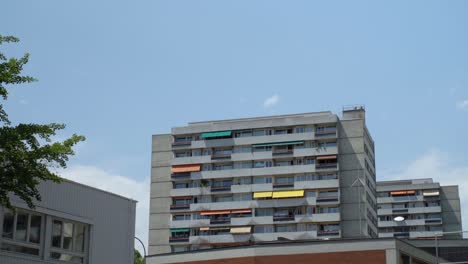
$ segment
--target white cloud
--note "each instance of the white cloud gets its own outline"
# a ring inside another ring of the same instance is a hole
[[[457,102],[456,106],[458,107],[456,108],[463,110],[468,109],[468,99],[466,100],[464,100]]]
[[[138,201],[136,212],[136,236],[142,240],[147,248],[148,237],[149,205],[150,182],[149,178],[141,181],[138,181],[125,176],[117,175],[113,174],[92,166],[73,166],[60,173],[64,178],[107,191]],[[143,252],[140,244],[135,240],[135,246],[142,254]]]
[[[382,180],[397,180],[421,178],[432,178],[443,186],[446,185],[459,185],[459,192],[461,203],[463,230],[468,230],[468,164],[460,166],[455,166],[452,157],[446,153],[436,150],[434,150],[418,158],[407,165],[404,169],[397,172],[386,172]]]
[[[276,94],[274,94],[274,95],[265,99],[263,103],[263,107],[266,108],[270,108],[274,106],[279,103],[280,97],[280,96]]]

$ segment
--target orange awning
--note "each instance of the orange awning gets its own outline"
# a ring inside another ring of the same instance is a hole
[[[182,165],[172,166],[172,170],[171,168],[172,173],[190,172],[195,172],[200,171],[201,165],[195,165],[191,164],[193,165]]]
[[[410,191],[394,191],[390,192],[390,195],[401,195],[414,194],[417,192],[413,190],[408,190]]]
[[[318,156],[317,155],[316,160],[322,160],[331,159],[335,159],[338,157],[335,155],[328,155],[326,156]]]
[[[204,211],[200,212],[200,215],[217,215],[226,214],[230,214],[231,211],[227,210],[214,210],[212,211]]]
[[[252,210],[250,209],[238,209],[234,210],[231,210],[231,213],[251,213]]]

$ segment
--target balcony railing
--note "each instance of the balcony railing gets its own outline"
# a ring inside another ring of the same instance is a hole
[[[211,192],[218,192],[227,191],[231,191],[231,186],[211,186]]]
[[[179,142],[174,142],[172,143],[172,147],[178,147],[185,146],[189,146],[191,145],[191,141],[181,141]]]
[[[288,182],[284,183],[273,183],[273,188],[290,188],[294,187],[294,182]]]
[[[316,165],[316,169],[326,169],[337,168],[338,163],[317,163]]]
[[[274,214],[273,219],[273,221],[277,222],[282,221],[294,221],[295,219],[294,215],[277,215],[275,216]]]
[[[224,218],[220,218],[210,219],[210,224],[229,224],[231,223],[231,219],[228,217]]]
[[[211,155],[211,159],[214,160],[230,160],[231,158],[231,153],[215,153]]]
[[[189,242],[189,236],[184,236],[180,237],[171,237],[169,238],[169,242],[173,243],[176,242]]]
[[[191,174],[189,173],[174,173],[172,174],[171,175],[171,179],[186,179],[191,177]]]
[[[326,196],[320,197],[320,196],[316,198],[317,203],[324,202],[337,202],[339,201],[339,197],[337,196]]]
[[[173,204],[171,205],[170,206],[170,210],[177,210],[188,209],[190,208],[190,204]]]
[[[290,155],[294,154],[293,153],[293,149],[281,149],[277,150],[273,150],[272,153],[273,156]]]
[[[340,234],[340,231],[338,230],[320,230],[318,231],[317,232],[317,236],[335,236]]]
[[[406,213],[408,212],[408,208],[395,208],[391,210],[393,211],[391,212],[396,213]]]
[[[425,219],[425,223],[428,224],[438,224],[442,223],[442,219],[440,218],[434,218],[430,219]]]
[[[315,133],[316,136],[322,136],[334,134],[336,135],[336,131],[338,130],[335,129],[327,129],[323,130],[316,130]]]

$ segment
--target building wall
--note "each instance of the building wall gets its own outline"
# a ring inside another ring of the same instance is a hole
[[[38,188],[42,197],[42,202],[36,202],[36,208],[34,211],[46,215],[47,218],[51,217],[55,217],[83,223],[90,225],[88,251],[89,260],[88,264],[98,264],[105,263],[126,264],[133,263],[133,257],[135,229],[135,216],[136,202],[116,195],[66,180],[60,184],[49,182],[42,183]],[[0,251],[0,263],[50,263],[41,257],[29,256],[27,255],[21,256],[16,253]],[[12,197],[12,203],[14,207],[28,209],[25,203],[15,197]],[[50,245],[50,233],[42,235],[44,245]],[[3,219],[3,213],[4,209],[0,208],[0,219]]]
[[[226,264],[283,264],[287,263],[302,264],[386,264],[386,250],[372,250],[370,251],[344,252],[325,253],[307,254],[284,255],[266,256],[243,257],[241,258],[224,259],[221,263]],[[192,264],[217,264],[221,262],[219,260],[207,260],[205,261],[197,261],[189,262]],[[182,264],[187,262],[180,262],[176,264]]]
[[[440,191],[440,197],[442,213],[443,227],[443,232],[448,232],[461,231],[462,229],[461,210],[459,193],[458,186],[441,186]],[[461,239],[463,234],[459,233],[457,234],[447,234],[443,237],[454,239]]]
[[[168,241],[170,235],[169,231],[170,215],[170,205],[171,203],[170,192],[172,188],[171,177],[170,178],[171,172],[170,161],[172,157],[172,136],[168,134],[166,135],[154,135],[152,141],[152,155],[151,186],[150,218],[149,225],[149,254],[154,254],[167,253],[171,251]]]

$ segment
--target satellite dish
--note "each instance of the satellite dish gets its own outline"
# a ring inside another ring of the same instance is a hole
[[[396,216],[394,219],[394,221],[399,222],[403,221],[406,219],[402,216]]]

